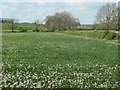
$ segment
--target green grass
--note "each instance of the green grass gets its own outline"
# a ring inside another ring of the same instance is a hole
[[[117,31],[109,30],[109,32],[105,31],[106,30],[101,31],[101,30],[96,31],[94,30],[90,31],[90,30],[85,31],[81,31],[71,30],[72,31],[68,30],[66,31],[62,31],[61,33],[72,35],[80,36],[93,38],[96,39],[100,39],[109,40],[113,40],[115,42],[119,42],[120,36],[120,35],[117,35],[119,34],[115,32]]]
[[[35,27],[34,23],[19,23],[15,24],[15,26],[14,31],[19,32],[19,28],[22,28],[27,29],[28,32],[32,32],[35,28]],[[6,33],[11,32],[10,27],[5,23],[0,23],[2,30],[3,33]],[[42,31],[43,30],[45,26],[43,25],[42,25],[38,28]]]
[[[17,23],[19,24],[15,24],[15,30],[18,30],[20,26],[21,27],[31,30],[34,29],[34,24],[27,23],[29,24],[25,23]],[[10,28],[6,23],[2,23],[2,29],[3,31],[11,29]]]
[[[113,88],[111,87],[117,88],[118,86],[117,75],[117,71],[118,55],[117,57],[118,51],[118,47],[116,44],[112,44],[104,42],[101,42],[98,40],[82,39],[84,38],[76,37],[71,35],[67,35],[55,33],[50,33],[46,32],[48,33],[3,33],[2,44],[3,42],[2,49],[3,49],[2,56],[3,60],[3,64],[2,85],[4,87],[28,87],[49,88],[63,88],[61,87],[68,88],[74,88],[78,87],[83,88],[89,87],[87,88]]]

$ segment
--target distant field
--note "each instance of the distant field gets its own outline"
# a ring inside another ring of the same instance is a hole
[[[104,42],[100,42],[99,40],[85,39],[66,34],[50,33],[48,32],[44,33],[40,32],[38,33],[32,32],[34,33],[3,33],[2,47],[3,51],[2,53],[3,63],[2,86],[5,87],[36,87],[40,88],[44,87],[49,88],[63,88],[61,87],[68,88],[78,87],[83,88],[90,88],[88,87],[95,88],[117,88],[118,86],[118,75],[117,71],[118,65],[117,67],[118,59],[118,45],[116,44],[112,44]]]
[[[19,29],[19,27],[24,27],[29,29],[33,29],[34,28],[34,24],[30,24],[24,23],[26,24],[23,23],[21,24],[15,24],[15,29]],[[2,30],[10,30],[10,28],[6,23],[2,23]]]
[[[35,29],[35,25],[32,23],[17,23],[19,24],[15,24],[15,31],[18,31],[20,27],[21,28],[24,28],[28,30],[29,31],[33,31],[31,30]],[[0,24],[2,25],[2,32],[10,32],[11,31],[9,26],[5,23]],[[44,26],[42,24],[40,28],[43,28]]]

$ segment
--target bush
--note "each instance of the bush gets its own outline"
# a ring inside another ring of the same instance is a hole
[[[47,29],[47,32],[54,32],[55,31],[54,28],[52,29]]]
[[[118,40],[120,43],[120,35],[116,34],[118,33],[107,31],[108,30],[104,31],[90,31],[92,32],[88,31],[61,31],[61,33],[63,33],[73,35],[81,36],[94,38],[101,39],[115,40]]]
[[[40,31],[43,32],[47,32],[47,28],[41,28]]]
[[[109,40],[115,39],[117,36],[117,34],[112,32],[111,32],[107,34],[105,38]]]
[[[94,32],[92,33],[95,33],[90,35],[96,37],[94,38],[103,39],[108,39],[109,40],[116,39],[117,35],[116,33],[108,31],[107,29],[106,31]]]
[[[19,32],[27,32],[27,29],[20,27],[19,30]]]
[[[101,39],[105,38],[106,36],[109,32],[108,30],[104,30],[106,31],[102,31],[97,34],[98,38]]]
[[[37,29],[34,29],[33,32],[39,32],[41,30]]]
[[[120,35],[118,35],[118,39],[117,37],[118,40],[118,43],[120,43]]]
[[[118,42],[119,44],[120,42],[120,36],[117,32],[117,36],[115,38]]]

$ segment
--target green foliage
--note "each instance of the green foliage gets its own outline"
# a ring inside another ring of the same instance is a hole
[[[114,32],[111,32],[107,30],[103,31],[77,31],[73,30],[75,31],[64,31],[60,33],[63,33],[72,35],[76,35],[81,36],[94,38],[101,39],[114,40],[114,39],[117,40],[118,34]]]
[[[17,23],[14,31],[19,32],[23,32],[25,31],[21,29],[26,29],[28,31],[32,31],[37,32],[41,31],[42,32],[47,32],[47,28],[46,30],[45,25],[41,24],[39,28],[37,29],[39,30],[35,30],[34,28],[34,24],[30,23]],[[7,32],[11,30],[10,29],[4,22],[2,25],[2,30],[3,32]]]
[[[3,23],[2,24],[2,30],[10,30],[10,29],[7,24]]]
[[[110,32],[107,30],[103,31],[92,32],[94,33],[94,37],[99,39],[103,39],[107,37],[105,36]]]
[[[110,34],[109,32],[106,36],[106,39],[111,40],[115,39],[117,36],[117,34],[112,32]]]
[[[19,23],[18,22],[17,27],[22,27],[27,29],[28,30],[33,30],[34,28],[34,24],[32,23]]]
[[[27,32],[27,29],[22,27],[19,27],[19,32]]]
[[[38,88],[87,88],[117,88],[118,86],[117,76],[118,62],[118,46],[115,44],[111,44],[103,42],[101,42],[98,40],[82,39],[84,38],[76,37],[71,35],[67,35],[58,33],[44,33],[40,32],[42,33],[10,33],[12,34],[7,33],[3,34],[2,43],[3,41],[2,50],[2,60],[3,64],[1,77],[2,77],[1,81],[1,85],[4,87],[11,87]],[[79,32],[73,32],[72,33],[76,34]],[[88,36],[89,32],[86,31]],[[81,35],[85,33],[80,33]]]
[[[33,29],[33,32],[39,32],[41,30],[37,29]]]
[[[120,35],[118,35],[117,37],[119,44],[120,42]]]
[[[15,30],[19,30],[20,27],[25,28],[28,30],[33,30],[34,28],[34,24],[26,23],[17,23],[15,26]],[[11,30],[10,29],[6,23],[2,23],[2,29],[3,31],[7,30]]]
[[[41,27],[40,31],[43,32],[47,32],[47,28]]]

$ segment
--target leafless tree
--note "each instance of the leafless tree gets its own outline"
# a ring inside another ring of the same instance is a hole
[[[15,26],[15,25],[18,21],[18,19],[7,19],[7,21],[6,22],[8,26],[9,26],[12,31],[13,32],[14,32]]]
[[[52,16],[47,16],[46,21],[45,19],[46,23],[45,22],[47,29],[51,30],[52,31],[59,30],[63,30],[70,29],[80,24],[78,19],[72,16],[70,13],[66,12],[56,12],[58,13],[54,13],[56,14]]]
[[[34,22],[35,26],[35,31],[37,31],[38,33],[39,29],[39,28],[42,22],[38,19],[37,18]]]
[[[120,30],[120,0],[118,3],[118,30]]]
[[[112,25],[115,24],[117,25],[118,19],[118,9],[116,3],[107,3],[107,4],[101,7],[96,16],[96,24],[105,25],[107,29],[108,31]]]

